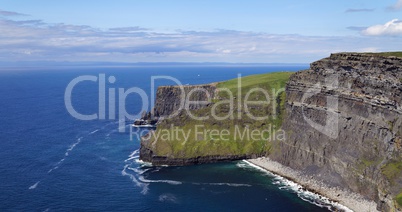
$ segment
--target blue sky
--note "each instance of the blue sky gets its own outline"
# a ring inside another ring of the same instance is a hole
[[[124,62],[284,62],[307,63],[328,56],[331,52],[350,51],[395,51],[402,50],[402,9],[402,0],[365,1],[359,0],[320,1],[316,0],[302,1],[289,0],[275,1],[250,0],[246,1],[210,0],[197,1],[161,0],[133,1],[126,0],[114,1],[85,1],[43,0],[39,1],[17,0],[1,0],[0,5],[0,61],[99,61]]]

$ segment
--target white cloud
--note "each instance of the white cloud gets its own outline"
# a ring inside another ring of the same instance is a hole
[[[99,61],[122,62],[310,62],[327,56],[333,52],[356,51],[363,50],[394,51],[398,46],[394,43],[401,43],[402,37],[364,37],[358,36],[354,37],[340,36],[305,36],[293,34],[288,35],[238,31],[221,29],[213,31],[188,31],[180,30],[169,32],[160,32],[138,26],[109,29],[100,29],[89,26],[84,26],[64,24],[49,24],[39,20],[29,20],[19,21],[4,19],[0,19],[0,61],[39,61],[43,60],[58,61]],[[387,29],[393,24],[400,25],[399,21],[393,21]]]
[[[360,9],[348,9],[344,12],[346,13],[350,13],[363,12],[372,12],[376,9],[370,9],[362,8]]]
[[[397,11],[401,9],[402,7],[402,0],[398,0],[395,4],[389,7],[388,6],[388,10]]]
[[[0,10],[0,16],[28,16],[28,15],[20,13],[9,11]]]
[[[365,35],[375,36],[390,35],[394,36],[401,35],[402,35],[402,22],[397,19],[393,19],[393,20],[388,22],[383,25],[376,25],[369,27],[361,32],[364,34]]]

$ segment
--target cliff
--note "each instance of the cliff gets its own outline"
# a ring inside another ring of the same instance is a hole
[[[169,116],[180,110],[185,109],[186,106],[191,110],[201,109],[208,106],[208,104],[203,104],[200,102],[206,101],[210,98],[210,99],[214,99],[216,90],[216,83],[211,83],[211,84],[188,86],[162,86],[158,87],[156,94],[154,111],[156,115],[162,117]],[[192,92],[189,101],[195,101],[195,103],[189,104],[185,100],[188,93]],[[208,98],[207,94],[210,94],[209,98]]]
[[[156,130],[141,139],[140,159],[151,162],[155,165],[184,165],[253,158],[265,155],[272,147],[269,140],[282,134],[275,134],[282,124],[285,98],[284,86],[292,72],[282,72],[250,76],[229,81],[205,85],[186,86],[182,87],[176,86],[167,86],[159,87],[156,93],[155,113],[161,117]],[[245,100],[252,101],[269,101],[271,104],[256,104],[250,103],[245,109],[244,104]],[[268,96],[261,92],[253,91],[257,87],[270,93],[275,91],[275,95]],[[268,119],[255,120],[250,114],[254,116],[269,116]]]
[[[301,173],[306,178],[316,179],[331,187],[347,190],[359,194],[368,200],[377,202],[377,210],[387,211],[400,210],[402,201],[402,58],[386,54],[338,53],[311,64],[310,69],[291,74],[287,72],[246,77],[240,85],[234,80],[203,86],[187,99],[195,102],[187,106],[189,111],[180,110],[180,99],[186,98],[191,90],[201,86],[188,86],[183,95],[176,86],[160,87],[157,92],[155,112],[164,118],[155,130],[141,140],[141,159],[151,162],[156,165],[183,165],[267,156],[272,160]],[[268,100],[269,104],[252,105],[247,108],[243,107],[247,93],[253,89],[276,90],[268,99],[258,92],[248,96],[255,101]],[[201,124],[206,130],[227,130],[229,136],[225,139],[216,135],[199,134],[192,129]],[[262,131],[264,136],[250,139],[235,136],[237,132],[245,132],[249,129]],[[257,120],[246,115],[250,113],[260,117],[267,114],[267,119]],[[188,132],[188,136],[168,137],[180,132]],[[188,112],[198,117],[209,116],[204,120],[194,120]],[[222,117],[233,113],[225,119],[210,118],[213,114]],[[226,100],[235,100],[235,104],[226,103],[222,104]],[[167,119],[172,113],[176,116]],[[280,89],[286,86],[286,92]],[[231,91],[232,95],[227,94],[227,90]],[[169,132],[165,137],[163,132]]]
[[[287,133],[286,141],[280,143],[280,150],[269,157],[304,174],[321,180],[332,186],[349,189],[377,202],[378,209],[387,211],[398,206],[395,199],[402,190],[402,107],[402,58],[394,57],[387,57],[371,54],[339,53],[311,64],[311,70],[298,72],[291,76],[286,88],[286,117],[283,124],[283,128]]]
[[[168,138],[163,138],[157,134],[163,130],[168,130],[168,137],[176,133],[172,127],[183,129],[183,124],[195,126],[196,124],[186,112],[186,110],[197,113],[202,113],[203,109],[210,109],[214,103],[213,100],[218,99],[217,95],[218,91],[216,82],[211,84],[186,86],[162,86],[158,87],[156,94],[154,112],[156,117],[162,121],[158,125],[159,131],[149,134],[149,137],[142,138],[141,143],[140,156],[142,160],[152,162],[153,165],[189,165],[237,160],[249,158],[247,155],[227,154],[218,153],[212,154],[208,154],[206,150],[186,151],[190,145],[196,139],[192,138],[185,146],[181,143],[185,140],[184,136],[176,137],[172,139]],[[204,122],[199,120],[198,125]],[[202,142],[206,139],[196,140]],[[208,144],[204,146],[208,149]],[[190,131],[191,134],[195,133]],[[182,148],[184,146],[187,148]]]

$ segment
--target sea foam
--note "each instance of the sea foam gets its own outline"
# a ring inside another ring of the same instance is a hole
[[[242,160],[244,161],[238,163],[244,164],[237,167],[245,168],[248,166],[263,172],[269,176],[274,178],[273,184],[277,185],[279,189],[284,190],[290,191],[296,193],[299,198],[305,201],[323,208],[326,208],[332,211],[340,211],[353,212],[345,206],[331,200],[321,195],[312,192],[307,190],[302,186],[296,183],[281,176],[275,174],[250,162],[246,160]]]

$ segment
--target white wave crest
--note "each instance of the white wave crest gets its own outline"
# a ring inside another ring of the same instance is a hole
[[[131,157],[132,157],[139,154],[139,149],[138,149],[134,151],[128,156]]]
[[[67,152],[66,150],[65,156],[68,156],[68,153],[72,151],[81,141],[83,138],[84,137],[79,137],[81,138],[78,138],[76,143],[72,144],[68,150],[67,148]]]
[[[97,129],[93,131],[88,134],[89,135],[91,135],[99,131],[101,129]]]
[[[146,179],[142,176],[140,176],[139,179],[141,182],[148,183],[167,183],[173,185],[179,185],[183,183],[179,181],[169,180],[150,180]]]
[[[238,187],[251,187],[251,185],[247,184],[230,183],[209,183],[209,185],[225,186]]]
[[[131,170],[140,175],[141,175],[150,170],[152,170],[150,168],[146,169],[139,169],[128,167],[126,168],[130,170]]]
[[[143,161],[139,159],[135,159],[135,161],[136,163],[141,165],[143,167],[153,167],[152,163],[146,162]]]
[[[231,183],[191,183],[194,185],[206,185],[221,186],[239,187],[251,187],[252,185],[247,184]]]
[[[131,161],[135,159],[138,159],[139,157],[139,149],[138,149],[134,151],[128,156],[130,157],[126,159],[125,162]]]
[[[40,182],[39,180],[38,182],[37,182],[33,185],[29,187],[29,190],[36,189]]]
[[[149,190],[148,185],[150,184],[146,183],[143,183],[138,181],[135,176],[127,172],[126,173],[126,169],[127,169],[129,165],[125,165],[124,168],[121,173],[123,177],[124,176],[129,176],[133,183],[134,182],[137,187],[142,188],[142,189],[141,193],[145,195],[146,194],[147,194]]]
[[[68,148],[64,154],[64,157],[54,165],[54,167],[48,170],[47,174],[49,174],[55,170],[59,168],[59,167],[65,160],[69,155],[70,152],[73,151],[76,146],[81,143],[81,142],[84,137],[83,138],[82,136],[78,138],[75,143],[74,143]],[[90,135],[91,135],[97,132],[102,129],[103,129],[107,126],[114,123],[109,123],[103,127],[95,130],[87,134]],[[30,187],[28,188],[31,189],[35,189],[39,183],[41,181],[38,181],[38,182]]]

